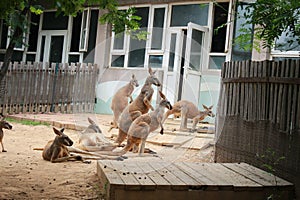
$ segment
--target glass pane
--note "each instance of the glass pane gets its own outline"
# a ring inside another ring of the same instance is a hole
[[[119,55],[113,55],[112,57],[111,66],[114,67],[124,67],[124,57],[126,56],[122,55],[121,56]]]
[[[235,23],[234,32],[234,38],[236,38],[242,34],[240,30],[242,28],[248,29],[251,28],[253,29],[252,25],[248,24],[246,24],[243,26],[242,26],[246,21],[246,19],[244,17],[245,11],[246,13],[245,7],[246,3],[242,3],[240,2],[237,7],[237,9],[236,13],[238,13],[238,15],[234,18],[236,19],[234,25]],[[238,60],[247,60],[251,59],[252,54],[252,50],[248,50],[242,49],[239,45],[235,44],[234,43],[232,50],[232,59],[233,61]],[[252,44],[253,40],[253,38],[250,38],[248,44]]]
[[[225,61],[225,56],[210,56],[209,63],[209,69],[221,69],[222,66]]]
[[[39,24],[40,16],[38,15],[34,15],[36,14],[31,13],[31,20],[32,24],[31,22],[30,26],[29,42],[28,42],[29,44],[28,51],[31,51],[36,52],[37,50],[37,43],[39,28]]]
[[[129,54],[128,61],[128,67],[143,67],[144,65],[145,54],[146,42],[145,40],[138,40],[134,38],[131,37],[130,40]],[[143,8],[137,8],[136,11],[135,15],[140,16],[142,19],[139,21],[140,25],[142,31],[147,31],[148,23],[149,8],[147,7]]]
[[[79,60],[80,56],[78,55],[69,55],[68,62],[71,63],[75,63],[79,62]]]
[[[161,55],[150,55],[149,58],[149,66],[153,68],[162,68],[163,56]]]
[[[82,14],[80,13],[75,17],[73,17],[72,35],[71,42],[70,52],[79,52],[79,47],[80,35],[82,19]]]
[[[81,38],[80,49],[85,49],[85,45],[87,30],[87,11],[86,9],[83,13],[82,23],[82,27]]]
[[[172,6],[171,26],[187,26],[188,23],[191,22],[204,26],[206,26],[208,22],[208,8],[209,8],[208,4],[192,4],[190,5],[178,5]]]
[[[214,4],[214,11],[213,34],[211,49],[211,52],[219,52],[224,53],[225,49],[226,34],[227,26],[228,25],[224,25],[227,23],[228,13],[228,11],[229,3],[216,3],[218,4]],[[218,28],[221,26],[222,26],[222,28]]]
[[[276,42],[276,50],[285,51],[300,51],[300,45],[298,43],[297,38],[299,41],[299,37],[298,36],[294,36],[288,31],[284,31],[286,32],[283,32]]]
[[[62,61],[63,44],[64,40],[64,36],[51,36],[50,53],[49,62],[61,63]]]
[[[42,62],[43,62],[44,55],[45,41],[46,36],[42,36],[41,44],[40,53],[40,57],[39,61]]]
[[[190,55],[190,61],[189,66],[193,69],[191,70],[199,71],[200,69],[200,64],[202,49],[202,40],[203,36],[201,35],[204,34],[200,31],[193,29],[192,32],[191,48]]]
[[[26,54],[26,61],[29,61],[34,62],[35,60],[35,56],[37,55],[33,54]]]
[[[170,48],[169,46],[170,51],[169,52],[169,56],[168,71],[173,71],[174,69],[175,57],[176,45],[176,41],[177,35],[176,33],[172,33],[171,35],[170,44]]]
[[[1,34],[0,49],[6,49],[7,44],[8,28],[3,22],[3,19],[0,24],[1,26],[0,28]]]
[[[54,12],[44,12],[43,15],[43,20],[42,29],[45,30],[66,30],[68,27],[68,17],[61,14],[58,16],[56,17],[55,15],[57,14]]]
[[[122,33],[118,33],[120,34],[115,35],[114,40],[113,49],[116,50],[123,50],[124,48],[124,39],[125,35],[124,32]]]
[[[163,30],[164,32],[163,26],[164,28],[164,22],[165,8],[156,8],[154,11],[154,18],[152,34],[151,49],[156,50],[160,50],[162,46]]]

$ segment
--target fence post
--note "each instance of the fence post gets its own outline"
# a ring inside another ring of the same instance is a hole
[[[56,89],[56,84],[57,76],[59,68],[59,63],[56,63],[55,70],[53,85],[52,96],[52,100],[51,100],[52,102],[50,110],[50,112],[53,112],[54,111],[54,107],[55,103],[54,104],[55,95],[54,97]]]

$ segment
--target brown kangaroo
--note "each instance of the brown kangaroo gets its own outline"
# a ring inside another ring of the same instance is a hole
[[[65,134],[63,133],[64,129],[58,130],[57,129],[53,127],[54,133],[57,135],[54,140],[49,141],[46,145],[43,150],[42,156],[44,160],[50,161],[54,163],[58,162],[71,161],[81,161],[85,163],[90,163],[90,161],[86,161],[85,159],[92,159],[96,160],[103,159],[110,159],[123,160],[123,158],[113,158],[106,156],[99,155],[91,152],[89,152],[81,151],[77,153],[82,153],[95,156],[96,157],[82,157],[84,156],[70,154],[69,148],[73,145],[73,141]]]
[[[0,124],[0,141],[2,148],[2,152],[8,152],[4,149],[3,140],[4,134],[3,129],[7,129],[10,130],[12,129],[12,125],[10,125],[6,120],[5,122],[5,118],[1,113]]]
[[[121,115],[122,112],[128,104],[128,98],[130,99],[130,103],[133,102],[133,99],[131,95],[134,90],[134,87],[138,87],[139,85],[137,80],[134,74],[133,74],[131,79],[130,82],[118,90],[115,94],[112,99],[111,108],[113,112],[113,120],[112,125],[109,131],[113,128],[117,128],[118,127],[117,123],[120,115]]]
[[[150,67],[148,69],[149,75],[146,80],[137,98],[123,110],[119,120],[119,131],[118,136],[115,142],[119,145],[124,141],[127,135],[127,133],[132,122],[139,116],[148,112],[150,110],[148,109],[154,110],[154,109],[151,104],[152,97],[154,92],[154,89],[152,88],[152,84],[158,87],[162,85],[161,84],[157,77],[155,75],[155,71],[154,73]]]
[[[121,156],[133,148],[137,148],[140,144],[139,153],[140,156],[144,153],[145,145],[146,140],[149,134],[154,131],[159,127],[161,127],[160,133],[163,134],[164,129],[162,123],[162,119],[166,108],[170,110],[172,106],[165,96],[160,90],[159,93],[162,99],[160,102],[158,107],[153,111],[149,113],[146,113],[136,118],[132,123],[128,131],[127,143],[125,147],[120,151],[116,152],[108,152],[104,154],[109,155]],[[134,152],[137,149],[133,149]]]
[[[198,109],[193,103],[186,100],[183,100],[176,102],[171,110],[168,110],[165,114],[163,120],[163,122],[167,119],[169,115],[174,114],[174,116],[181,116],[181,119],[180,130],[185,131],[187,130],[187,119],[193,119],[192,131],[195,131],[197,123],[202,120],[207,116],[214,117],[215,115],[211,110],[213,106],[208,107],[204,105],[202,105],[205,110],[203,111],[199,111]]]

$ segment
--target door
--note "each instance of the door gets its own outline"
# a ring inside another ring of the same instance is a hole
[[[54,63],[61,63],[66,62],[65,58],[66,42],[66,38],[67,32],[65,31],[42,31],[39,37],[38,44],[39,50],[37,56],[37,60],[40,62],[47,63],[45,62]]]
[[[181,99],[187,100],[193,102],[196,106],[199,103],[200,91],[201,72],[203,65],[207,63],[208,55],[207,49],[208,49],[207,45],[208,37],[207,39],[208,33],[208,28],[193,23],[189,23],[188,25],[186,43],[184,63],[183,70],[183,74]]]
[[[167,71],[164,75],[164,81],[163,85],[167,87],[164,87],[164,93],[169,101],[173,104],[177,101],[178,97],[179,84],[180,76],[180,70],[182,54],[182,44],[183,40],[182,39],[183,35],[181,30],[170,30],[167,37],[168,38],[166,46],[167,48],[166,61],[165,65],[167,66]]]

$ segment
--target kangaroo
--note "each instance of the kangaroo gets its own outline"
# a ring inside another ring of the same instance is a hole
[[[5,122],[5,118],[1,113],[0,124],[0,141],[2,148],[2,152],[8,152],[4,149],[3,140],[4,134],[3,129],[7,129],[10,130],[12,129],[12,125],[10,125],[6,120]]]
[[[135,148],[139,146],[140,144],[139,153],[140,156],[144,153],[146,140],[149,134],[154,131],[159,127],[161,127],[160,134],[163,134],[164,129],[163,126],[162,121],[164,113],[166,108],[170,110],[172,109],[172,106],[165,96],[160,90],[159,93],[162,99],[160,102],[158,107],[153,111],[149,113],[146,113],[136,118],[132,123],[128,131],[127,143],[125,147],[120,151],[116,152],[107,152],[106,156],[107,155],[110,155],[121,156],[133,148],[134,148],[133,151],[137,150]]]
[[[167,119],[169,115],[174,114],[174,116],[181,116],[181,119],[180,130],[185,131],[187,130],[187,119],[193,119],[192,131],[195,131],[197,123],[202,120],[207,116],[214,117],[215,115],[211,110],[213,106],[208,107],[204,105],[202,105],[205,110],[203,111],[199,111],[198,109],[193,103],[186,100],[182,100],[177,102],[176,102],[173,107],[173,109],[167,111],[164,116],[163,121],[163,122]]]
[[[81,161],[85,163],[90,163],[90,161],[86,161],[85,159],[92,159],[96,160],[103,159],[110,159],[123,160],[123,158],[113,158],[105,156],[101,156],[101,155],[89,152],[81,152],[79,153],[84,153],[90,155],[97,156],[95,157],[82,157],[84,156],[70,154],[69,147],[73,146],[73,141],[65,134],[63,133],[64,129],[58,130],[57,129],[53,127],[53,132],[57,135],[54,140],[49,141],[43,149],[43,151],[42,156],[44,160],[50,161],[53,163],[68,161]]]
[[[122,112],[128,104],[128,98],[130,99],[130,103],[133,102],[133,99],[131,95],[134,89],[134,87],[138,87],[139,85],[137,80],[134,74],[133,74],[131,79],[130,82],[118,90],[115,94],[112,99],[111,108],[113,112],[113,120],[112,125],[109,131],[114,128],[116,128],[118,127],[117,123],[120,115],[121,115]]]
[[[99,151],[110,151],[114,148],[111,143],[107,140],[105,138],[101,130],[97,124],[90,118],[88,116],[88,121],[90,124],[82,133],[79,139],[79,144],[76,146],[80,149],[84,151],[92,152]],[[74,152],[74,149],[70,150],[70,148],[68,149],[73,152]],[[76,153],[82,153],[80,152],[76,151],[78,152]]]
[[[124,109],[120,116],[119,121],[119,131],[118,136],[114,143],[117,143],[120,147],[121,143],[126,139],[127,133],[132,122],[139,116],[146,113],[151,109],[153,111],[154,109],[151,104],[152,97],[154,92],[152,85],[154,85],[158,87],[162,85],[161,84],[157,77],[155,75],[156,72],[151,71],[153,70],[149,66],[148,71],[149,75],[146,80],[141,90],[141,91],[136,99]]]

